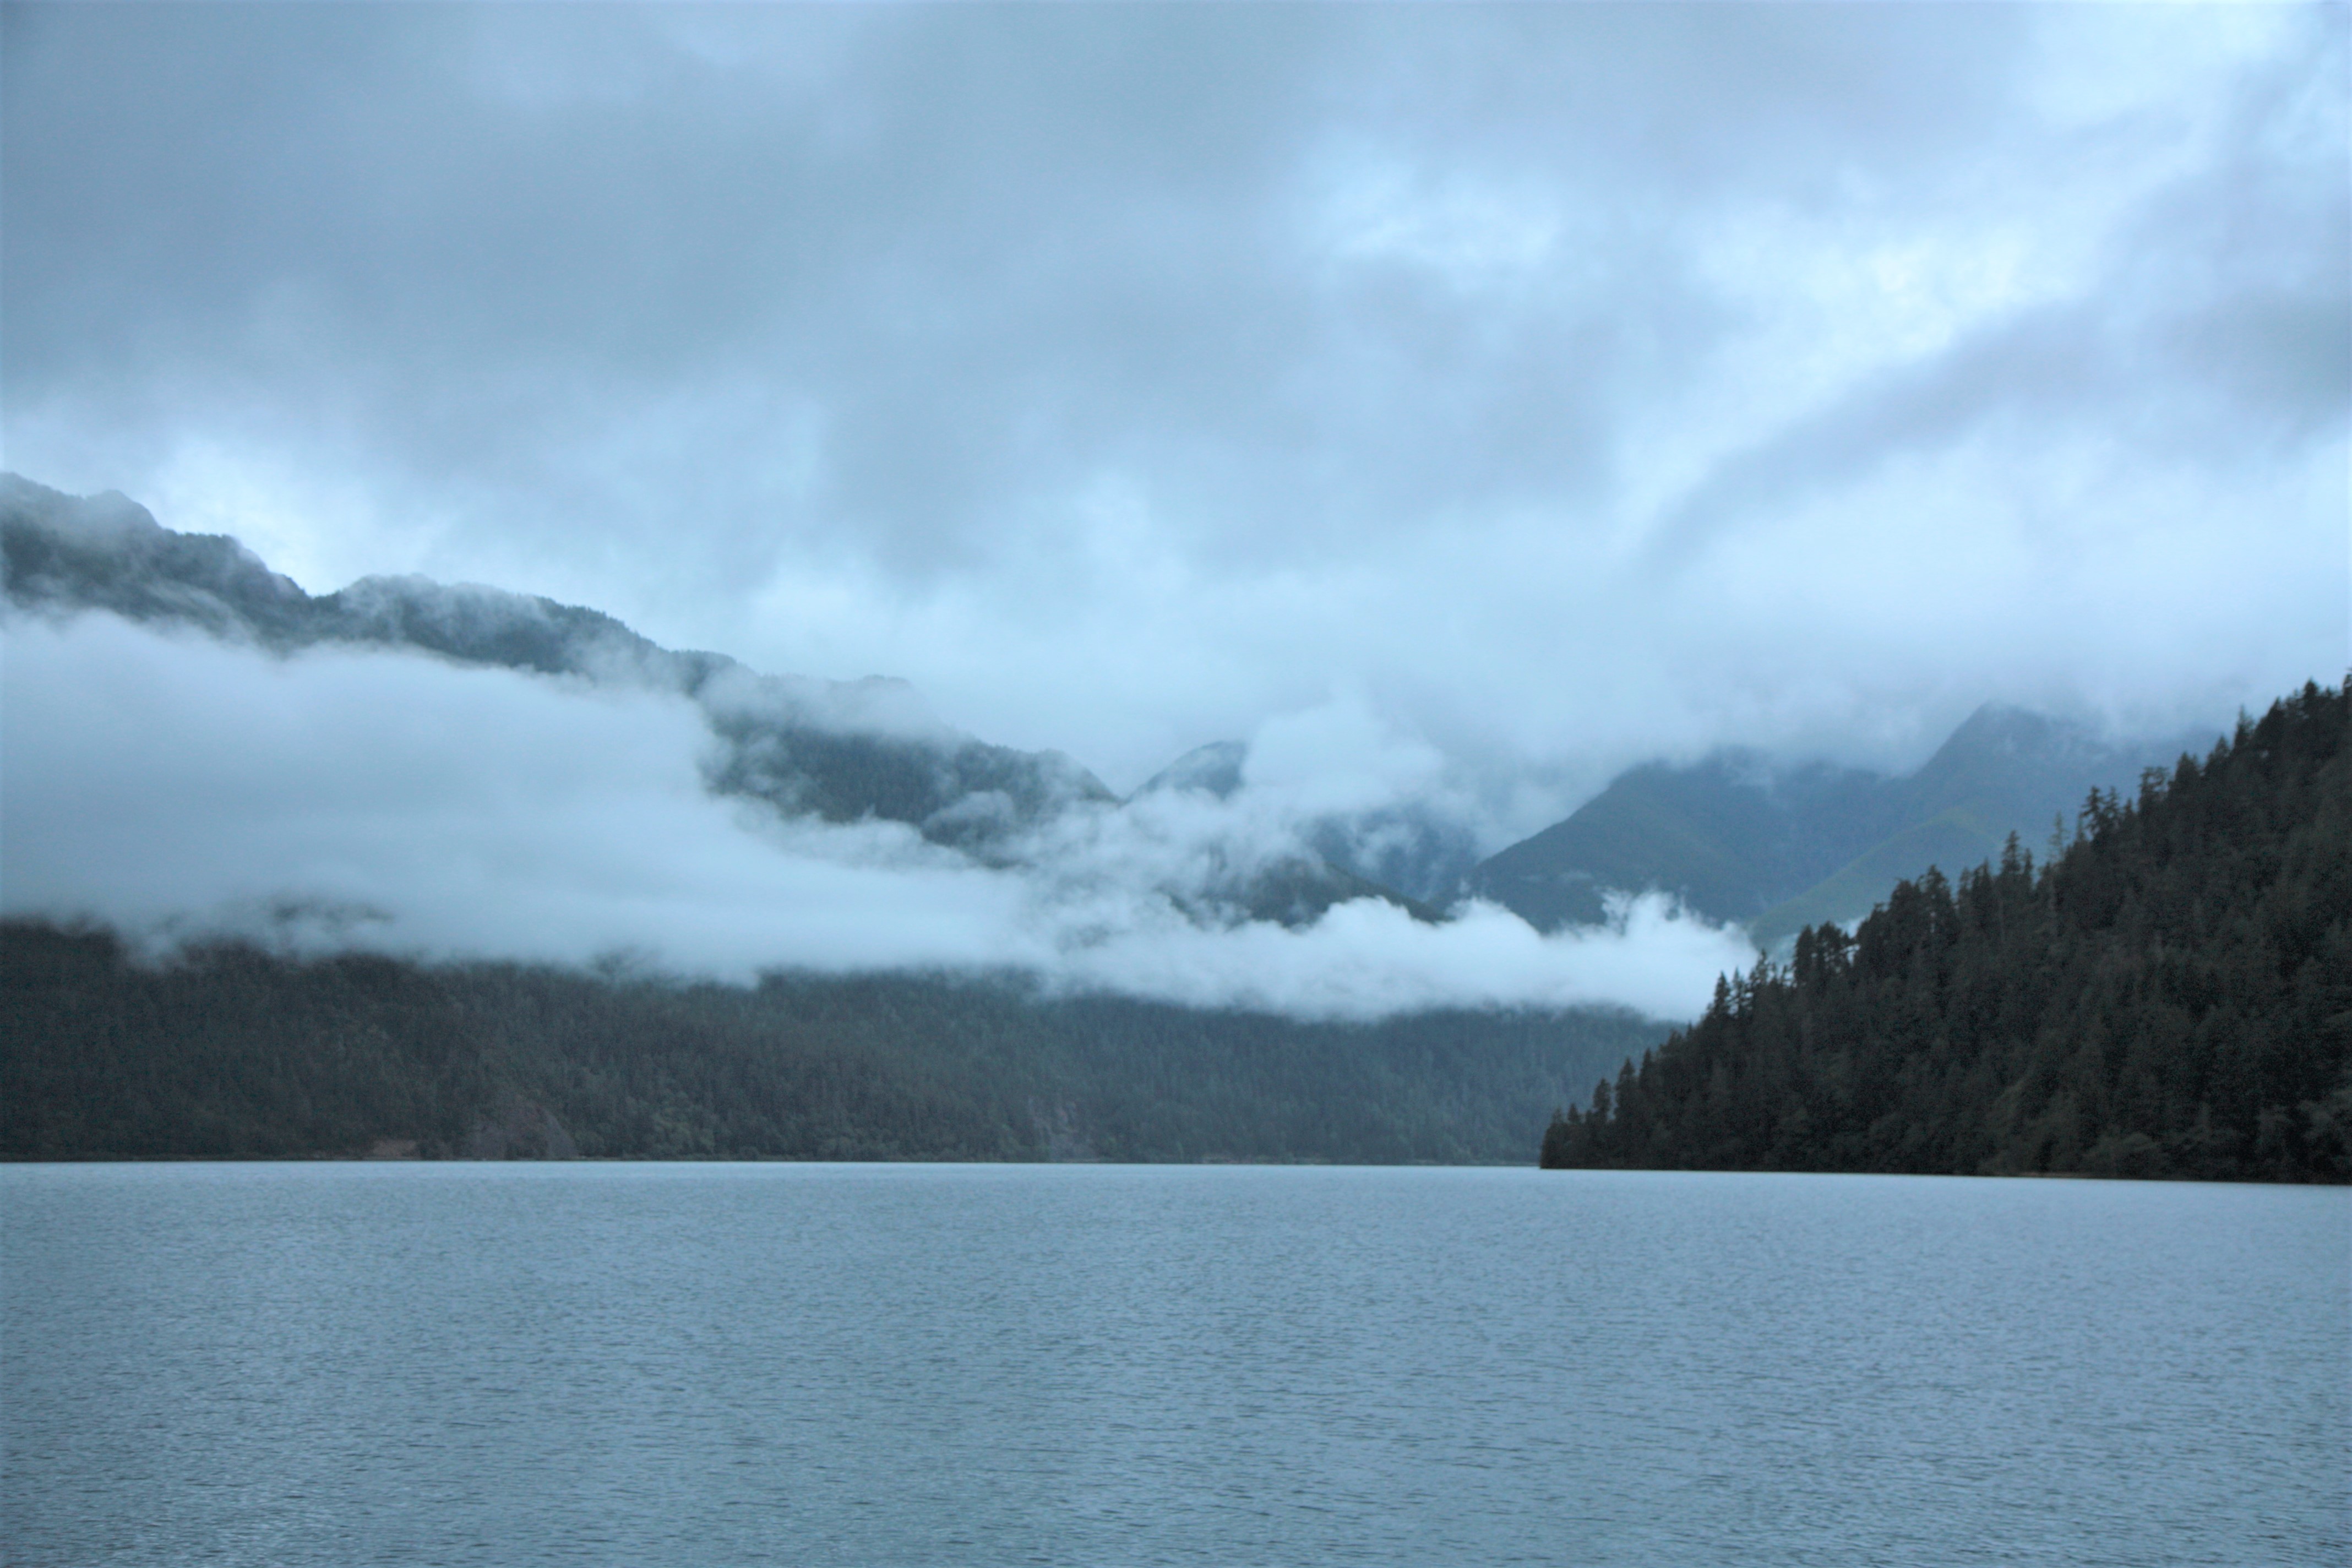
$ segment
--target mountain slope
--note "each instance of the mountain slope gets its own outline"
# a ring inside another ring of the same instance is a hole
[[[2021,709],[1988,705],[1971,715],[1920,769],[1885,789],[1885,816],[1902,824],[1809,889],[1749,921],[1750,935],[1768,951],[1791,938],[1804,926],[1826,921],[1851,922],[1866,914],[1901,879],[1918,877],[1933,865],[1959,866],[1998,858],[2011,833],[2028,842],[2044,838],[2054,823],[2074,823],[2091,790],[2130,791],[2150,767],[2168,772],[2181,755],[2201,752],[2214,737],[2191,731],[2134,744],[2106,744],[2078,726]]]
[[[906,682],[880,678],[842,683],[762,676],[718,653],[667,650],[599,611],[478,585],[447,585],[417,576],[365,578],[331,595],[310,595],[228,537],[177,534],[119,493],[77,499],[8,474],[0,478],[0,561],[11,605],[39,614],[102,609],[142,623],[181,625],[282,654],[326,645],[414,650],[464,663],[676,691],[695,700],[720,747],[704,774],[714,792],[764,801],[782,815],[845,824],[868,817],[910,825],[929,839],[996,865],[1019,860],[1034,830],[1075,806],[1120,804],[1090,773],[1059,752],[1026,752],[984,743],[939,722]],[[1430,921],[1437,913],[1300,843],[1269,862],[1252,855],[1202,886],[1160,889],[1200,920],[1308,925],[1338,902],[1378,897]],[[1239,788],[1242,746],[1202,747],[1142,790],[1196,789],[1222,799]]]
[[[2144,781],[2136,801],[2105,795],[2085,811],[2085,834],[2038,873],[2021,850],[1958,876],[1957,888],[1937,870],[1902,884],[1851,938],[1834,925],[1801,931],[1791,962],[1723,985],[1702,1020],[1594,1088],[1591,1104],[1557,1116],[1543,1145],[1545,1165],[2172,1176],[2228,1180],[2352,1181],[2352,708],[2344,690],[2307,686],[2211,752]]]
[[[0,478],[0,561],[10,604],[32,611],[107,610],[136,621],[185,625],[282,653],[326,644],[414,649],[461,662],[673,689],[698,702],[725,751],[708,776],[714,790],[765,800],[782,812],[844,823],[868,816],[910,825],[933,840],[989,857],[1024,830],[1076,802],[1112,803],[1116,797],[1085,769],[1059,752],[1029,753],[982,742],[936,721],[902,681],[827,682],[760,676],[720,654],[664,649],[605,614],[539,597],[411,577],[364,579],[335,593],[313,597],[228,537],[177,534],[119,493],[76,499],[8,474]]]
[[[1268,921],[1292,927],[1309,925],[1335,905],[1364,898],[1377,899],[1403,909],[1416,920],[1433,923],[1443,918],[1437,910],[1355,872],[1315,845],[1300,842],[1286,831],[1278,831],[1273,840],[1285,847],[1269,858],[1249,857],[1237,866],[1220,865],[1221,857],[1211,855],[1194,887],[1169,890],[1176,902],[1197,917],[1215,921]],[[1216,742],[1193,748],[1152,775],[1124,803],[1128,808],[1148,810],[1170,797],[1191,796],[1223,806],[1244,789],[1244,742]]]
[[[1181,755],[1146,781],[1130,799],[1169,792],[1196,792],[1219,801],[1228,800],[1243,787],[1243,767],[1247,752],[1246,742],[1227,741],[1205,743]]]
[[[1363,811],[1328,815],[1306,823],[1302,836],[1311,858],[1325,868],[1316,879],[1338,899],[1375,896],[1395,902],[1424,920],[1439,919],[1436,901],[1447,895],[1475,859],[1475,837],[1467,825],[1444,818],[1417,803],[1408,802]],[[1176,759],[1139,786],[1129,802],[1161,795],[1192,793],[1221,802],[1231,800],[1244,789],[1248,744],[1226,740],[1202,745]]]
[[[2129,786],[2146,766],[2168,763],[2181,752],[2180,741],[2112,746],[2060,720],[1990,704],[1976,712],[1915,773],[1900,779],[1823,764],[1776,772],[1752,752],[1724,752],[1683,768],[1655,763],[1630,770],[1570,817],[1480,863],[1464,880],[1464,891],[1500,901],[1542,930],[1599,921],[1607,892],[1664,889],[1710,919],[1748,922],[1759,943],[1770,947],[1806,923],[1858,918],[1900,879],[1936,863],[1958,864],[1997,854],[2007,834],[2045,835],[2054,814],[2072,816],[2091,789]]]
[[[1777,774],[1755,753],[1731,752],[1682,768],[1654,763],[1630,770],[1567,819],[1485,860],[1465,879],[1465,891],[1499,900],[1543,930],[1601,921],[1607,891],[1660,889],[1679,895],[1691,909],[1717,920],[1747,920],[1829,873],[1893,826],[1893,816],[1877,776],[1822,764]]]

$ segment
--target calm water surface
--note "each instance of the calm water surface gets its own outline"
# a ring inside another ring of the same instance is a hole
[[[1431,1564],[2301,1563],[2352,1561],[2352,1193],[2180,1184],[1393,1169],[445,1164],[12,1167],[1,1172],[0,1527],[10,1564]]]

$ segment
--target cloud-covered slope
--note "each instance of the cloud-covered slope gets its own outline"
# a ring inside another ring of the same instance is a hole
[[[712,787],[838,824],[871,817],[914,826],[934,841],[984,850],[1074,801],[1110,801],[1110,793],[1087,771],[1058,752],[1025,753],[983,743],[940,723],[904,683],[878,679],[845,683],[759,676],[720,654],[667,650],[595,610],[477,585],[445,585],[419,577],[367,577],[339,592],[313,597],[228,537],[181,534],[161,527],[146,510],[117,493],[74,499],[13,475],[0,476],[0,529],[9,599],[26,607],[107,609],[140,623],[184,624],[280,652],[326,645],[415,649],[466,663],[677,692],[697,701],[726,747],[709,764]]]
[[[226,931],[311,952],[356,946],[406,954],[583,963],[615,957],[742,980],[768,971],[1023,971],[1049,986],[1324,1017],[1371,1017],[1436,1006],[1624,1005],[1662,1016],[1695,1012],[1718,972],[1747,962],[1743,942],[1653,902],[1624,910],[1615,927],[1549,940],[1490,905],[1435,926],[1316,861],[1281,792],[1160,791],[1122,805],[1017,752],[1001,782],[958,763],[998,754],[907,710],[903,688],[769,681],[710,656],[664,654],[602,617],[492,592],[394,585],[400,621],[361,591],[310,599],[223,540],[186,542],[126,506],[92,502],[69,534],[20,506],[10,517],[0,837],[5,913],[110,923],[152,945]],[[919,759],[930,773],[823,773],[801,762],[808,736],[843,742],[821,759]],[[860,811],[809,809],[807,791],[854,787]],[[964,792],[920,816],[941,778]],[[483,658],[529,644],[543,658]],[[118,569],[90,577],[91,551]]]

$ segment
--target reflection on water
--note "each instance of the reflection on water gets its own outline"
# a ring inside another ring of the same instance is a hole
[[[876,1166],[176,1165],[5,1169],[1,1494],[10,1563],[2341,1563],[2352,1551],[2345,1479],[2352,1441],[2352,1194],[2333,1191],[2124,1184],[1468,1170]]]

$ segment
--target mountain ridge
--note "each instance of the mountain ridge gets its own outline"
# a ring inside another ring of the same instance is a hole
[[[1725,749],[1685,766],[1653,762],[1627,770],[1574,814],[1482,861],[1463,879],[1461,892],[1496,900],[1546,931],[1604,921],[1610,895],[1664,890],[1710,920],[1738,922],[1766,950],[1787,941],[1804,924],[1861,918],[1899,881],[1937,865],[1959,868],[1999,856],[2005,837],[2046,831],[2054,815],[2069,819],[2092,788],[2122,788],[2199,745],[2192,734],[2136,743],[2103,742],[2085,727],[2010,705],[1981,705],[1916,770],[1895,777],[1823,763],[1776,768],[1757,752]]]
[[[908,825],[929,840],[995,867],[1018,864],[1031,836],[1073,807],[1118,808],[1123,803],[1085,766],[1057,750],[1026,752],[982,742],[940,721],[906,681],[878,675],[845,682],[763,675],[720,653],[664,648],[604,612],[504,589],[406,575],[370,575],[330,594],[311,595],[230,536],[176,533],[120,491],[79,499],[13,474],[0,475],[0,572],[9,603],[30,611],[105,610],[139,623],[184,625],[282,656],[321,645],[413,650],[457,662],[671,690],[696,703],[721,749],[703,772],[714,793],[761,801],[780,814],[840,824],[872,818]],[[1439,912],[1301,846],[1267,864],[1253,860],[1201,889],[1162,889],[1189,915],[1202,921],[1268,921],[1292,927],[1309,924],[1335,904],[1369,897],[1389,901],[1424,921]]]
[[[905,687],[878,678],[844,683],[759,675],[724,654],[663,648],[602,611],[479,584],[446,584],[422,576],[368,576],[332,593],[312,596],[229,536],[175,533],[119,491],[78,499],[10,474],[0,478],[0,548],[8,600],[26,609],[104,609],[135,621],[191,624],[216,637],[243,637],[275,654],[329,645],[413,649],[461,662],[672,689],[699,704],[729,752],[709,773],[712,788],[839,823],[870,816],[910,825],[933,840],[976,851],[1072,799],[1108,802],[1116,797],[1090,773],[1060,752],[1026,753],[990,745],[938,722],[913,702],[875,700]],[[996,820],[952,808],[983,794],[1005,803]]]
[[[704,771],[713,792],[761,801],[785,816],[894,821],[989,865],[1015,864],[1033,833],[1075,806],[1125,809],[1173,792],[1230,801],[1246,784],[1247,742],[1215,741],[1179,756],[1123,801],[1066,753],[995,747],[942,723],[907,683],[879,675],[848,682],[762,675],[719,653],[664,648],[603,611],[493,587],[380,574],[313,596],[230,536],[175,533],[120,491],[77,499],[13,474],[0,475],[0,557],[9,602],[30,610],[100,608],[139,622],[184,624],[282,655],[326,645],[414,650],[459,662],[673,690],[697,704],[721,747]],[[2033,839],[2095,787],[2116,788],[2181,751],[2181,741],[2117,746],[2048,715],[1988,703],[1961,723],[1925,763],[1899,778],[1821,762],[1780,766],[1755,751],[1726,750],[1682,766],[1651,761],[1625,771],[1569,816],[1480,860],[1468,826],[1411,801],[1297,824],[1297,847],[1192,889],[1162,889],[1196,919],[1308,924],[1337,903],[1371,896],[1432,922],[1465,897],[1488,898],[1545,931],[1606,921],[1613,897],[1662,889],[1708,920],[1740,923],[1768,951],[1807,924],[1860,918],[1902,878],[1992,858],[2010,831]]]

